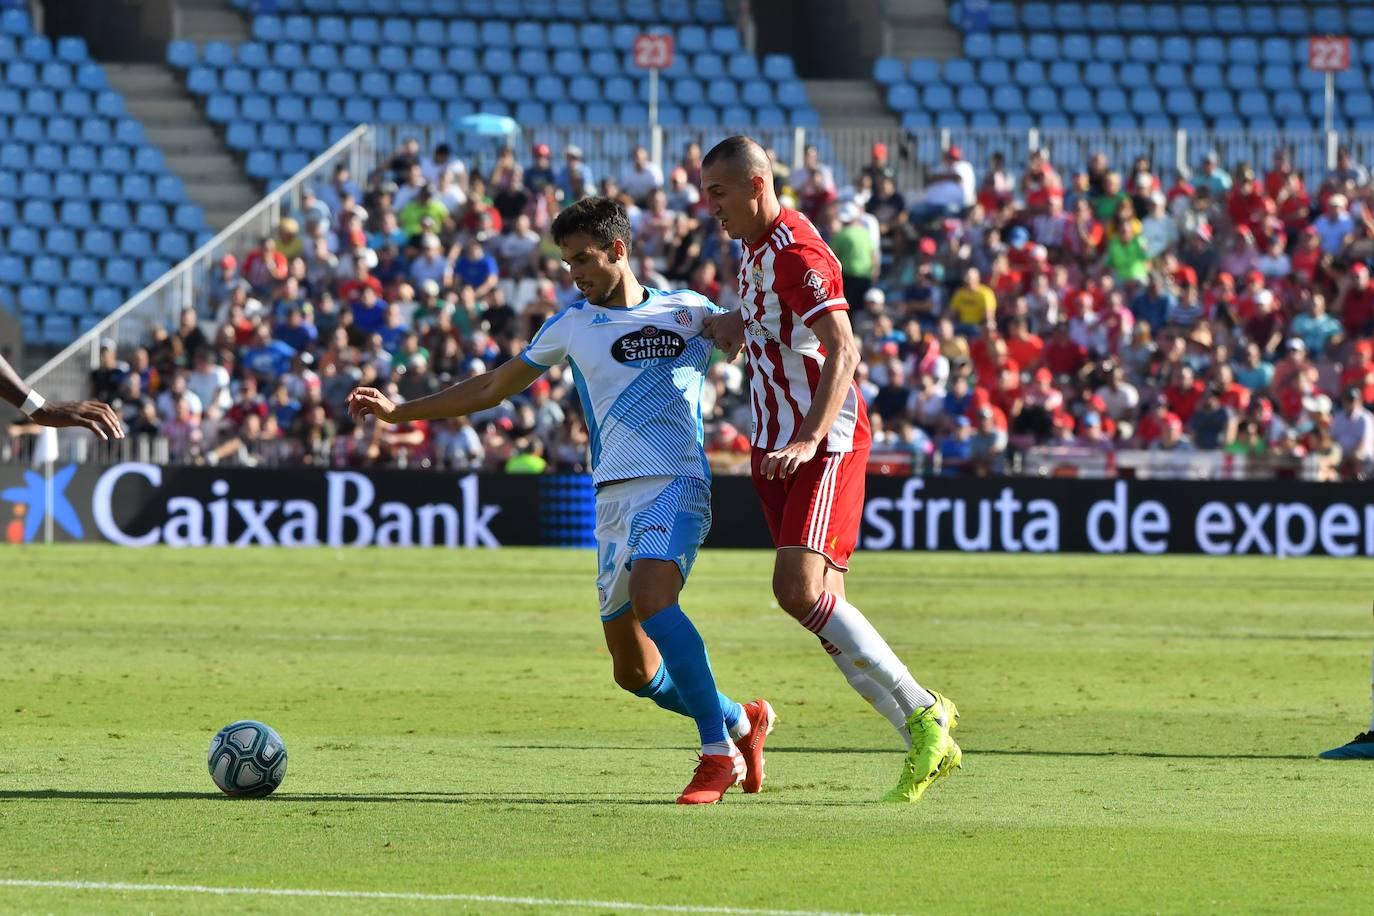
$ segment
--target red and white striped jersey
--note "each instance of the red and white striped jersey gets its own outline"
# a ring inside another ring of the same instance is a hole
[[[754,245],[746,245],[737,283],[745,325],[753,423],[752,444],[770,451],[790,444],[811,407],[826,355],[811,325],[826,312],[849,310],[844,294],[840,264],[813,224],[802,214],[784,207],[779,217]],[[852,378],[847,396],[818,452],[846,452],[868,448],[871,441],[865,402]]]

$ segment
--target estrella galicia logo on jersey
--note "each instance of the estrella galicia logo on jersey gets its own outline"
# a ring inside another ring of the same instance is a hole
[[[647,367],[675,359],[682,354],[686,346],[686,342],[683,337],[671,330],[646,325],[639,330],[622,336],[612,344],[611,353],[616,360],[624,364],[639,367]]]
[[[822,301],[827,297],[825,279],[814,269],[809,269],[803,277],[803,284],[812,290],[814,296],[817,303]]]
[[[687,328],[691,328],[693,323],[692,315],[688,309],[681,308],[676,310],[672,313],[673,317],[678,324]]]
[[[23,519],[22,542],[31,543],[47,516],[51,515],[58,528],[74,538],[79,539],[83,538],[83,527],[80,519],[65,492],[77,470],[76,464],[72,464],[54,473],[52,505],[48,503],[45,479],[36,472],[25,470],[24,475],[25,486],[9,488],[0,493],[0,498],[14,504],[16,508],[16,521]]]

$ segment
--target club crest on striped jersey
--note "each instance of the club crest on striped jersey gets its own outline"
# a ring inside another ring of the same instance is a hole
[[[676,359],[686,349],[686,341],[682,336],[671,330],[650,325],[646,325],[640,329],[618,338],[611,346],[611,355],[620,363],[641,368],[653,366]]]
[[[820,302],[825,300],[827,294],[825,280],[815,269],[809,269],[803,277],[803,284],[811,290],[816,301]]]
[[[750,277],[752,285],[757,288],[762,288],[764,279],[764,270],[761,263],[754,263],[750,269]]]
[[[680,325],[687,328],[691,328],[693,324],[693,318],[691,312],[687,309],[681,308],[673,311],[672,315],[675,321]]]

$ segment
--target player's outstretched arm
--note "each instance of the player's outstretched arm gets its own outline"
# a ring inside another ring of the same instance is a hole
[[[376,388],[360,387],[349,394],[347,404],[351,416],[357,421],[370,414],[385,422],[398,423],[462,416],[496,406],[505,398],[523,391],[544,372],[519,358],[512,358],[497,368],[433,394],[397,405]]]
[[[834,423],[845,400],[860,358],[858,349],[846,311],[833,311],[821,315],[810,327],[827,353],[810,409],[790,444],[765,456],[760,465],[760,472],[767,479],[789,476],[814,456],[820,443]]]
[[[48,402],[35,392],[28,389],[8,362],[0,356],[0,397],[29,416],[34,423],[50,427],[81,427],[89,430],[102,440],[124,438],[122,426],[113,409],[100,401]]]
[[[737,309],[728,313],[709,315],[703,321],[703,335],[714,342],[715,347],[730,357],[737,355],[744,345],[745,329],[742,310]]]

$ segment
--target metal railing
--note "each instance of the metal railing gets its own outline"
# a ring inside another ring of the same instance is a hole
[[[299,205],[302,189],[320,179],[329,180],[335,162],[346,161],[355,174],[365,174],[377,161],[372,129],[361,125],[311,162],[306,168],[272,192],[204,245],[75,340],[35,372],[26,381],[50,399],[71,400],[87,396],[89,373],[98,365],[101,341],[111,339],[123,352],[147,342],[152,329],[160,324],[174,330],[182,308],[199,305],[208,299],[208,287],[218,261],[226,252],[239,255],[258,244],[263,236],[274,234],[284,209],[288,212]]]

